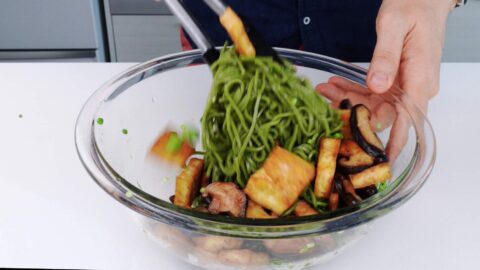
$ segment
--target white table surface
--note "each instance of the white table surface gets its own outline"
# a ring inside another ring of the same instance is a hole
[[[132,64],[0,64],[0,267],[86,268],[91,269],[196,269],[179,260],[167,255],[154,243],[132,221],[126,208],[111,198],[90,179],[78,159],[74,145],[73,133],[76,117],[86,99],[105,81]],[[480,64],[443,64],[440,94],[431,102],[430,115],[438,141],[438,154],[435,168],[427,183],[415,197],[392,213],[374,223],[372,232],[360,243],[333,261],[315,269],[437,269],[480,269]]]

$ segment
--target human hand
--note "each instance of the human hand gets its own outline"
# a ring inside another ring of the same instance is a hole
[[[412,101],[426,114],[429,99],[437,94],[439,85],[439,73],[444,37],[445,27],[448,15],[455,5],[455,0],[383,0],[377,19],[377,42],[366,80],[369,90],[353,84],[339,78],[332,78],[328,84],[321,84],[317,86],[317,90],[335,103],[344,98],[354,96],[352,101],[359,100],[359,103],[369,103],[373,109],[372,125],[385,127],[389,124],[393,124],[387,149],[387,153],[392,160],[396,158],[407,141],[407,133],[410,126],[405,110],[388,105],[379,98],[370,99],[372,93],[381,94],[395,90],[404,92],[395,94],[401,99],[403,95],[410,100],[403,105],[409,106]],[[399,88],[393,86],[398,83]]]

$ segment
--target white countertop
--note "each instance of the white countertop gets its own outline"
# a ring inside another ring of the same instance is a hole
[[[0,267],[76,268],[91,269],[196,269],[177,259],[167,255],[143,233],[131,219],[126,208],[111,198],[91,180],[78,159],[74,144],[73,131],[77,115],[86,99],[105,81],[132,64],[0,64],[0,216]],[[480,64],[443,64],[440,94],[432,101],[429,115],[438,139],[438,154],[435,168],[427,183],[416,196],[392,213],[374,223],[371,233],[358,244],[335,260],[314,269],[437,269],[480,269],[480,157],[480,83]]]

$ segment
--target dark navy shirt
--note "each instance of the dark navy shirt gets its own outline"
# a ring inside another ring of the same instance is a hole
[[[260,32],[271,46],[301,49],[349,61],[367,62],[371,60],[376,40],[375,25],[376,16],[382,0],[225,0],[240,16],[244,18]],[[184,0],[184,2],[215,45],[222,46],[229,38],[219,22],[218,16],[211,11],[201,0]]]

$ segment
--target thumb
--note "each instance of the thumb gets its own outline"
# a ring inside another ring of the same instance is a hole
[[[403,45],[406,34],[404,29],[405,27],[400,23],[396,23],[397,19],[390,16],[388,21],[380,17],[377,21],[377,41],[367,77],[367,86],[374,92],[379,94],[384,93],[390,89],[394,82],[399,68]]]

